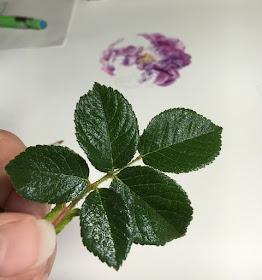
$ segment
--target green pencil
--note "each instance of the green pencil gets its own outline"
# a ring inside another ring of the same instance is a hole
[[[31,29],[35,29],[40,30],[46,28],[47,24],[47,22],[43,20],[35,19],[26,17],[10,16],[0,16],[0,27],[19,28]]]

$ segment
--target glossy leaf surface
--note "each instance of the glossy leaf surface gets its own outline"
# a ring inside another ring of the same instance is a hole
[[[27,148],[26,151],[19,155],[6,166],[6,170],[10,177],[17,192],[27,199],[44,203],[44,202],[60,204],[76,199],[78,197],[84,192],[88,185],[87,181],[89,174],[89,170],[87,165],[83,158],[68,148],[60,146],[37,146]]]
[[[83,204],[81,209],[80,220],[82,241],[89,251],[93,252],[102,261],[113,267],[117,270],[125,259],[130,249],[132,243],[132,239],[131,232],[132,234],[131,218],[120,195],[109,189],[105,189],[97,189],[88,195]]]
[[[167,242],[184,235],[189,224],[192,218],[192,208],[186,193],[175,181],[162,173],[152,168],[139,166],[137,167],[130,167],[122,170],[111,183],[110,188],[120,194],[125,202],[130,211],[133,221],[133,239],[135,243],[146,244],[163,245]]]
[[[212,162],[219,153],[221,148],[221,136],[222,128],[214,124],[209,120],[193,111],[188,109],[179,108],[177,109],[171,109],[163,112],[152,119],[140,138],[138,149],[143,159],[144,163],[162,171],[178,173],[187,172],[199,169]]]
[[[121,93],[108,87],[95,83],[93,88],[88,94],[81,97],[77,105],[75,113],[76,136],[80,145],[87,155],[91,163],[99,170],[105,172],[110,172],[116,168],[120,168],[126,165],[133,157],[137,148],[139,134],[137,120],[131,106]]]

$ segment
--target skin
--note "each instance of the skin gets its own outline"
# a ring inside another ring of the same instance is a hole
[[[7,163],[17,155],[25,150],[26,147],[18,137],[10,132],[4,130],[0,130],[0,214],[0,227],[9,226],[16,222],[20,222],[28,221],[29,225],[37,219],[43,219],[50,209],[50,205],[29,201],[18,195],[13,187],[8,175],[6,174],[5,167]],[[54,261],[56,253],[56,248],[55,250],[50,258],[39,266],[33,269],[29,268],[22,271],[16,271],[20,268],[14,268],[14,275],[2,277],[0,271],[0,280],[46,280],[51,271]],[[16,238],[16,242],[24,242],[24,239],[20,239],[18,235]],[[20,259],[24,259],[22,255]],[[15,228],[14,230],[14,236],[15,234]]]

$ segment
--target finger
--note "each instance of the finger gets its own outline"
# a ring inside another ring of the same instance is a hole
[[[5,167],[10,160],[20,153],[25,150],[25,146],[19,138],[13,134],[9,132],[4,130],[0,130],[0,207],[2,207],[3,209],[4,204],[8,197],[12,189],[12,185],[7,174],[6,175]]]
[[[44,218],[46,214],[50,211],[51,205],[47,204],[42,204],[37,202],[29,201],[20,195],[14,190],[10,192],[10,194],[5,204],[4,203],[4,208],[6,212],[19,212],[24,213],[31,214],[38,218]]]
[[[25,272],[26,273],[21,274],[6,278],[6,277],[4,278],[0,277],[0,280],[42,280],[47,280],[49,276],[55,259],[56,251],[57,248],[55,248],[55,250],[51,257],[49,258],[47,262],[43,264],[39,267],[33,270]]]
[[[24,274],[20,276],[19,275],[19,280],[25,280],[31,279],[36,280],[46,280],[48,279],[52,268],[54,263],[56,254],[56,249],[58,248],[55,248],[55,250],[53,254],[48,260],[48,261],[41,266],[39,268]],[[2,279],[5,280],[7,279]],[[18,280],[18,279],[14,279],[17,280]],[[0,279],[1,280],[1,277]]]
[[[27,273],[37,273],[39,271],[44,273],[47,268],[47,264],[48,260],[54,253],[56,245],[56,234],[53,225],[45,220],[41,219],[37,219],[30,215],[15,213],[2,213],[0,216],[0,276],[4,279],[16,275],[16,279],[20,279],[18,276]]]
[[[1,213],[0,216],[0,227],[9,223],[13,223],[18,221],[30,219],[35,219],[35,217],[34,216],[22,213],[16,213],[18,214],[10,213]]]
[[[6,211],[13,212],[21,212],[25,213],[32,214],[40,218],[42,218],[47,214],[51,207],[47,204],[42,204],[24,199],[14,189],[5,170],[5,167],[7,163],[26,148],[22,141],[15,135],[7,131],[0,130],[0,207]]]
[[[47,262],[36,268],[32,270],[24,272],[25,273],[20,274],[20,273],[13,276],[4,277],[0,277],[0,280],[43,280],[47,280],[49,277],[51,270],[53,266],[56,255],[57,247],[56,247],[54,252],[48,260]]]
[[[47,263],[45,272],[43,276],[44,276],[43,279],[40,280],[44,280],[48,279],[49,276],[51,272],[52,268],[54,264],[56,255],[57,247],[56,248],[54,254],[49,259]]]

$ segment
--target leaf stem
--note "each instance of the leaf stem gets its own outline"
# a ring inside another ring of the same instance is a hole
[[[68,213],[70,210],[66,209],[68,208],[66,206],[60,213],[53,221],[53,223],[52,221],[54,227],[56,228],[63,219]]]
[[[92,184],[91,185],[93,190],[99,185],[110,178],[114,177],[113,176],[113,172],[109,172],[111,173],[108,173],[104,176]]]
[[[113,175],[115,175],[122,171],[124,169],[131,166],[132,165],[141,159],[142,159],[142,157],[140,154],[138,157],[133,160],[125,166],[119,169],[114,171],[112,174]]]
[[[75,207],[77,203],[85,197],[90,191],[95,190],[98,186],[99,185],[109,179],[112,178],[121,171],[126,168],[132,165],[136,162],[140,160],[142,157],[140,154],[138,157],[133,160],[125,166],[121,168],[106,174],[98,180],[93,183],[90,183],[89,179],[88,181],[88,186],[85,191],[81,196],[74,200],[67,206],[64,204],[62,205],[62,209],[58,214],[53,220],[52,222],[54,227],[57,229],[57,228],[64,220],[70,211]],[[60,232],[62,229],[58,231]],[[48,216],[47,214],[46,218]]]

